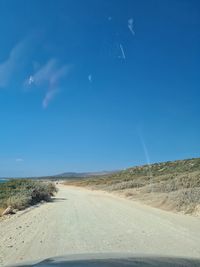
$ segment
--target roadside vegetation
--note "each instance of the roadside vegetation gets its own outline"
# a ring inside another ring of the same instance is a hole
[[[151,205],[169,210],[174,210],[186,213],[200,213],[200,158],[192,159],[160,163],[129,168],[114,174],[79,180],[72,180],[65,183],[69,185],[84,186],[94,189],[98,189],[116,193],[130,198],[139,200]]]
[[[55,194],[57,190],[54,184],[50,182],[36,181],[28,179],[14,179],[4,183],[0,183],[0,216],[6,208],[9,207],[13,210],[21,210],[26,208],[32,205],[34,205],[42,201],[49,201],[54,194]]]

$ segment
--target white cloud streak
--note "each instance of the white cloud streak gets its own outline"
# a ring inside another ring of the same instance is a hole
[[[71,68],[71,65],[61,64],[55,59],[50,59],[47,63],[41,66],[35,64],[36,69],[34,74],[30,75],[29,78],[25,81],[25,85],[27,89],[29,89],[34,86],[40,88],[46,88],[46,93],[43,100],[42,105],[45,109],[49,103],[54,97],[59,88],[61,81],[67,74]],[[32,42],[33,38],[32,37],[28,37],[15,45],[11,50],[8,56],[4,61],[0,62],[0,89],[8,87],[16,78],[21,75],[21,71],[28,63],[28,55],[30,58],[30,53],[33,48]]]
[[[121,51],[123,60],[124,59],[125,61],[126,58],[124,50],[122,45],[120,44],[119,44]]]
[[[135,33],[133,25],[133,18],[130,18],[128,21],[128,27],[133,36],[135,35]]]
[[[57,89],[53,89],[48,91],[46,92],[48,93],[46,93],[44,98],[42,102],[43,109],[44,108],[48,108],[46,107],[50,104],[49,103],[55,96],[58,91]]]
[[[25,83],[29,86],[34,85],[39,88],[45,87],[47,90],[43,100],[42,103],[43,108],[47,108],[50,102],[51,101],[52,101],[59,89],[59,87],[61,79],[65,77],[68,73],[72,66],[68,65],[60,65],[56,59],[50,59],[49,61],[38,69],[37,72],[30,76]]]
[[[24,40],[20,42],[10,51],[10,53],[8,57],[5,61],[0,63],[0,87],[3,88],[7,86],[10,82],[12,78],[14,73],[18,70],[22,63],[25,51],[27,44],[27,40]]]

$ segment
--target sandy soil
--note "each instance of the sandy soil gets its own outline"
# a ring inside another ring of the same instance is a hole
[[[175,214],[147,206],[139,203],[100,192],[92,191],[84,189],[59,185],[59,192],[52,202],[43,204],[19,213],[11,217],[0,222],[0,265],[3,266],[27,262],[36,262],[46,258],[70,254],[91,253],[97,253],[130,252],[136,254],[179,257],[190,258],[200,258],[200,218]]]

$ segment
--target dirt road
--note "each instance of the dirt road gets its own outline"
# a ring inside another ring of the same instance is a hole
[[[200,219],[193,217],[175,214],[152,208],[135,202],[109,195],[105,193],[70,187],[59,186],[59,192],[54,200],[50,203],[46,203],[17,214],[8,219],[0,222],[0,265],[6,265],[39,260],[57,256],[77,253],[130,252],[136,254],[150,254],[162,256],[190,257],[200,258]]]

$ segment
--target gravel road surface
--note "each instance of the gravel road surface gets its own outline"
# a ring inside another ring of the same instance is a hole
[[[108,193],[92,191],[84,189],[59,185],[59,192],[51,203],[45,203],[16,214],[0,222],[0,265],[3,266],[27,262],[36,262],[51,257],[73,254],[88,253],[98,253],[129,252],[135,255],[151,255],[177,257],[192,258],[196,258],[200,259],[200,218],[176,214],[149,207],[133,201],[110,195]]]

